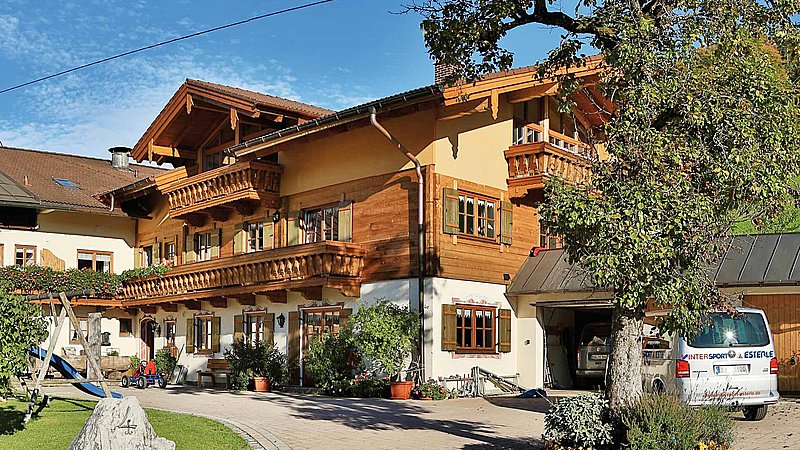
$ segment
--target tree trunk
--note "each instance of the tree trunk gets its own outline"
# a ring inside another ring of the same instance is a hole
[[[611,341],[611,353],[609,357],[607,381],[606,386],[606,396],[609,401],[612,414],[616,416],[621,409],[640,399],[642,394],[642,350],[643,312],[615,307],[612,318]]]

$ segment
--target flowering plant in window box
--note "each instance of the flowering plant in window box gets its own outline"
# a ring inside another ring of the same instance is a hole
[[[416,386],[412,392],[412,396],[417,399],[421,399],[440,400],[456,398],[457,396],[455,389],[448,389],[444,386],[439,384],[435,379],[428,379],[427,381]]]

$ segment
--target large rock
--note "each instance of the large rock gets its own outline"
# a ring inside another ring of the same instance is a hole
[[[120,399],[106,398],[99,401],[94,411],[70,446],[68,450],[175,450],[175,443],[164,438],[158,437],[150,424],[144,411],[135,396]]]

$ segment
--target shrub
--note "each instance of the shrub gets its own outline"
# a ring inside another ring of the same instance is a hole
[[[229,377],[231,388],[238,390],[243,390],[247,389],[253,377],[264,377],[269,378],[271,386],[278,386],[282,385],[288,370],[287,357],[274,346],[269,346],[262,341],[258,341],[251,345],[247,344],[243,339],[236,339],[224,353],[229,365]]]
[[[19,373],[27,369],[28,365],[25,352],[32,347],[39,345],[47,336],[47,325],[41,314],[41,307],[20,297],[8,295],[0,288],[0,397],[5,398],[11,394],[10,380]]]
[[[409,311],[407,307],[400,307],[386,300],[380,300],[377,304],[370,306],[361,305],[358,310],[350,319],[355,344],[361,353],[370,363],[374,372],[388,375],[394,380],[399,380],[402,368],[406,359],[416,347],[419,322],[417,313]]]
[[[441,385],[433,379],[428,379],[427,381],[416,386],[412,392],[412,396],[416,398],[429,398],[433,400],[439,400],[456,398],[457,394],[454,389],[448,390],[445,386]]]
[[[732,422],[728,409],[718,406],[690,407],[674,395],[664,394],[649,394],[644,396],[638,404],[626,410],[622,416],[623,425],[627,430],[626,435],[629,449],[639,449],[668,448],[678,450],[694,450],[699,446],[714,443],[714,447],[727,448],[732,440]]]
[[[579,447],[588,448],[610,448],[613,442],[612,436],[613,428],[608,422],[608,402],[598,394],[584,394],[578,396],[562,398],[553,403],[545,418],[545,431],[543,437],[549,448],[575,448]]]
[[[165,374],[169,378],[172,374],[177,364],[177,359],[172,354],[171,349],[167,348],[162,348],[157,351],[155,355],[155,362],[158,373]]]
[[[140,358],[137,356],[131,356],[130,359],[130,363],[129,368],[131,371],[135,371],[139,366],[141,362]]]
[[[358,375],[350,382],[350,395],[362,398],[388,398],[390,395],[390,387],[388,378],[384,377],[377,377],[367,373],[363,373]]]
[[[315,339],[310,342],[304,358],[304,368],[314,379],[316,385],[332,395],[349,395],[349,387],[356,373],[362,372],[363,366],[362,360],[347,328],[340,329],[339,335],[327,334],[320,340]]]

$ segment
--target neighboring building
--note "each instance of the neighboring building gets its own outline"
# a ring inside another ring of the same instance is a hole
[[[146,166],[127,164],[129,157],[127,153],[115,155],[118,167],[113,167],[111,157],[107,160],[18,148],[0,147],[0,266],[22,266],[37,265],[60,270],[75,268],[118,273],[134,267],[133,249],[136,237],[136,222],[121,211],[112,211],[93,196],[109,189],[164,172],[164,170]],[[119,301],[96,299],[82,299],[77,301],[76,313],[82,325],[87,324],[86,313],[98,310],[104,310],[103,329],[110,333],[110,346],[103,346],[104,354],[113,348],[124,356],[138,353],[138,340],[133,331],[134,318],[119,308],[108,308]],[[64,326],[64,330],[58,338],[59,354],[80,353],[75,335],[76,331]]]
[[[325,332],[335,332],[359,304],[384,298],[418,310],[420,293],[424,299],[424,368],[426,377],[461,375],[477,365],[501,375],[516,376],[526,386],[542,386],[543,380],[535,359],[545,344],[536,315],[520,315],[504,296],[509,281],[534,246],[557,246],[557,240],[540,230],[537,211],[546,179],[555,174],[574,180],[584,176],[588,162],[603,149],[589,144],[593,130],[607,120],[610,105],[593,89],[599,72],[598,60],[591,60],[575,73],[586,84],[573,98],[585,113],[557,113],[554,81],[536,81],[534,68],[523,68],[486,77],[474,84],[447,88],[433,85],[336,112],[239,89],[187,79],[132,150],[134,159],[173,163],[177,169],[108,192],[102,199],[138,219],[136,241],[138,266],[170,259],[177,266],[163,277],[129,282],[121,300],[126,308],[138,308],[136,330],[161,329],[160,335],[144,335],[144,357],[167,345],[184,351],[180,363],[188,366],[191,380],[210,358],[222,358],[224,349],[237,337],[266,339],[299,360],[308,342]],[[411,161],[369,121],[373,109],[378,122],[421,163],[424,220],[423,267],[418,266],[418,179]]]

